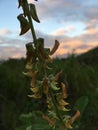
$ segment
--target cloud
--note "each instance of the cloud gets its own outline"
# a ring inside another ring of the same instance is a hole
[[[53,32],[51,33],[54,35],[64,35],[74,30],[74,27],[70,25],[71,26],[68,26],[64,28],[65,27],[61,28],[60,28],[56,30]]]
[[[89,40],[89,37],[91,37],[91,34],[84,34],[80,36],[72,37],[70,37],[62,35],[52,36],[54,35],[48,35],[38,31],[37,33],[38,35],[36,36],[45,38],[45,47],[47,47],[52,48],[55,42],[55,39],[59,40],[60,44],[60,46],[57,51],[54,55],[55,58],[57,56],[62,57],[66,57],[70,52],[71,54],[74,49],[77,54],[78,54],[88,51],[88,50],[93,48],[97,46],[98,46],[98,37],[95,38],[94,34],[92,37],[92,40]],[[0,58],[2,58],[6,59],[10,57],[16,58],[25,57],[26,52],[25,45],[27,43],[32,41],[32,38],[30,32],[29,32],[23,36],[22,39],[20,37],[16,38],[13,38],[3,37],[2,42],[0,42]]]
[[[24,39],[17,37],[17,35],[14,37],[12,36],[13,32],[11,30],[7,29],[1,29],[0,32],[0,59],[7,59],[11,57],[16,58],[20,57],[24,57],[25,53],[25,43]]]
[[[86,35],[93,35],[93,36],[97,34],[98,34],[98,20],[94,19],[92,19],[92,20],[86,23],[86,27],[83,34]]]
[[[78,21],[82,20],[84,22],[89,20],[89,21],[97,17],[98,11],[98,0],[94,0],[94,1],[91,0],[83,2],[84,1],[78,0],[74,2],[72,1],[74,0],[60,0],[56,1],[44,0],[43,1],[39,1],[39,5],[38,3],[37,6],[39,17],[40,15],[42,19],[47,20],[47,19],[56,20],[59,22],[60,21],[74,21],[72,20]]]
[[[13,46],[15,47],[8,46],[4,46],[6,47],[0,47],[0,58],[3,59],[14,58],[18,58],[25,57],[25,49],[23,48]]]
[[[78,54],[88,51],[88,50],[93,48],[97,46],[98,46],[98,33],[96,33],[97,29],[95,28],[96,31],[93,30],[93,32],[90,27],[93,27],[91,26],[87,29],[85,29],[85,33],[82,34],[78,36],[72,37],[66,36],[61,34],[63,34],[62,32],[56,35],[48,35],[44,33],[37,30],[36,29],[37,35],[37,37],[41,37],[45,39],[45,47],[47,47],[52,48],[55,42],[55,38],[56,39],[60,42],[60,46],[56,53],[55,52],[54,57],[58,56],[61,57],[66,57],[70,52],[71,54],[74,49],[77,54]],[[16,58],[25,57],[26,50],[25,48],[25,44],[32,41],[32,37],[30,31],[21,37],[17,36],[19,37],[12,37],[14,38],[9,37],[9,34],[7,35],[2,36],[0,39],[1,40],[0,45],[0,57],[4,58],[5,59],[9,58],[10,57]],[[10,31],[9,29],[8,32]],[[91,30],[91,32],[89,31]]]
[[[10,35],[12,32],[6,28],[2,28],[4,29],[0,29],[0,36],[6,35]]]
[[[48,47],[52,48],[56,39],[60,41],[60,46],[54,56],[67,56],[67,54],[72,52],[75,48],[75,52],[79,54],[85,52],[90,49],[95,47],[98,46],[98,0],[91,0],[83,2],[82,0],[75,0],[73,3],[73,0],[52,0],[54,1],[46,0],[39,0],[38,2],[34,2],[34,0],[28,0],[28,1],[36,4],[36,6],[39,18],[41,22],[40,27],[36,25],[37,29],[36,32],[38,37],[42,37],[45,38],[45,46]],[[25,57],[25,44],[32,41],[33,43],[32,37],[30,33],[30,31],[24,35],[20,37],[15,34],[16,31],[14,32],[5,28],[2,29],[0,29],[0,57],[6,58],[11,57],[17,58],[18,57]],[[86,26],[80,31],[82,25],[78,24],[76,24],[80,22],[84,24]],[[76,35],[71,36],[67,34],[75,33],[77,31]],[[49,32],[45,33],[46,29],[49,29]],[[78,34],[79,30],[81,33]],[[49,23],[51,23],[51,27],[50,25]],[[77,30],[78,27],[78,32]]]
[[[89,34],[90,35],[97,34],[98,32],[98,28],[91,28],[89,29],[85,31],[84,30],[84,34]]]
[[[86,24],[86,26],[85,30],[89,30],[88,29],[97,27],[98,23],[98,20],[97,19],[93,19],[89,21],[88,21],[84,24]]]

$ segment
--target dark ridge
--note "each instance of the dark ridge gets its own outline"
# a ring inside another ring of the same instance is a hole
[[[98,63],[98,47],[97,47],[95,48],[94,48],[85,53],[81,54],[82,55],[77,56],[77,58],[80,63],[91,64],[91,65],[94,64]]]

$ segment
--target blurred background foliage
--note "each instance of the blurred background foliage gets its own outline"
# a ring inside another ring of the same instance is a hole
[[[55,69],[49,70],[48,74],[52,72],[54,74],[61,70],[63,71],[63,72],[60,78],[60,82],[65,82],[68,92],[68,97],[67,99],[70,104],[69,108],[73,109],[75,102],[82,96],[84,96],[88,97],[88,104],[84,112],[79,125],[80,125],[79,130],[98,130],[98,122],[97,124],[98,118],[98,48],[96,48],[92,50],[79,56],[77,56],[74,54],[69,55],[68,58],[58,59],[60,58],[55,58],[52,64],[52,68],[56,68]],[[35,101],[37,100],[32,99],[27,96],[30,92],[29,87],[30,89],[29,82],[30,84],[29,78],[25,77],[22,73],[24,70],[24,59],[8,59],[10,60],[0,62],[0,130],[20,130],[16,128],[20,126],[21,126],[22,123],[20,118],[25,112],[25,114],[31,112],[29,111],[34,111],[38,108],[40,110],[44,109],[43,107],[44,105],[42,101],[40,102]],[[28,130],[29,130],[30,126],[29,125]],[[51,67],[51,63],[49,66]],[[23,129],[25,128],[21,128],[21,130]]]

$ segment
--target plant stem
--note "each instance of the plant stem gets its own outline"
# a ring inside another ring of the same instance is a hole
[[[30,24],[32,36],[33,37],[35,48],[36,46],[36,40],[37,38],[36,37],[35,30],[33,25],[32,18],[30,14],[29,5],[27,1],[28,0],[25,0],[25,4],[27,5],[27,16]],[[51,89],[49,89],[50,95],[52,99],[55,111],[58,118],[60,119],[61,123],[63,122],[62,118],[59,112],[55,98],[55,97],[51,88],[52,87],[48,87]],[[44,74],[47,75],[46,70],[44,67]]]
[[[49,93],[50,91],[50,96],[51,96],[54,106],[55,111],[57,115],[61,122],[62,124],[63,121],[58,109],[54,95],[52,89],[50,87],[49,91],[50,89]]]

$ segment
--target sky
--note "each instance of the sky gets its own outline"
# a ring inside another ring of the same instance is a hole
[[[54,56],[57,57],[66,57],[69,53],[70,55],[73,51],[77,54],[80,54],[85,52],[93,48],[98,46],[98,0],[90,0],[86,1],[80,0],[40,0],[37,2],[33,0],[28,0],[29,3],[32,3],[36,5],[36,8],[38,16],[40,20],[40,23],[36,23],[34,20],[33,22],[36,32],[37,37],[41,37],[45,39],[45,46],[48,47],[52,48],[55,42],[56,39],[60,42],[60,46]],[[17,21],[17,17],[21,12],[22,14],[22,10],[17,8],[18,6],[18,0],[10,0],[10,2],[7,0],[0,0],[0,59],[17,58],[25,57],[26,56],[26,52],[25,45],[27,43],[32,42],[32,39],[30,31],[27,33],[21,36],[19,36],[20,30],[20,24],[18,20]]]

